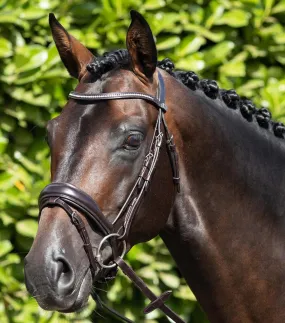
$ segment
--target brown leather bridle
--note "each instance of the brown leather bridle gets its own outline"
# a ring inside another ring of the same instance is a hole
[[[40,215],[42,210],[46,207],[53,207],[57,206],[64,209],[77,229],[83,241],[85,250],[88,257],[93,278],[97,275],[102,273],[104,268],[106,270],[119,266],[122,270],[134,283],[152,302],[145,308],[144,313],[148,313],[158,308],[160,309],[175,322],[183,323],[184,321],[164,303],[170,295],[170,291],[165,292],[161,296],[157,297],[135,273],[132,269],[123,259],[126,252],[126,241],[135,215],[149,186],[154,171],[156,167],[163,139],[163,135],[162,124],[166,137],[166,144],[172,170],[173,174],[173,181],[178,193],[180,190],[180,181],[179,174],[178,159],[173,138],[168,129],[164,115],[167,110],[165,103],[165,88],[162,76],[158,71],[158,86],[157,97],[138,92],[126,92],[122,93],[118,92],[91,94],[84,94],[73,92],[69,93],[69,98],[82,101],[96,101],[122,99],[143,99],[153,104],[158,110],[158,115],[152,140],[147,154],[137,180],[120,211],[112,223],[108,220],[101,211],[95,200],[91,198],[88,194],[71,184],[55,182],[48,185],[44,188],[39,197],[39,203]],[[103,238],[98,247],[95,257],[89,236],[84,223],[77,211],[87,217],[90,221],[93,227],[102,234]],[[104,264],[100,252],[104,244],[108,239],[112,248],[113,259],[111,264]],[[132,322],[113,310],[107,309],[126,322]],[[99,305],[103,304],[97,295],[92,295]],[[119,245],[123,245],[122,255],[119,255]],[[123,224],[118,227],[118,220],[123,218]]]

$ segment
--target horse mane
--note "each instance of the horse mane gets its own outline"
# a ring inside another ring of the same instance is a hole
[[[271,118],[272,116],[270,112],[267,108],[263,108],[257,109],[251,100],[244,97],[240,97],[234,89],[227,90],[223,89],[219,89],[217,82],[215,80],[201,79],[192,71],[175,71],[175,67],[173,62],[168,57],[158,62],[157,66],[167,72],[194,92],[198,89],[203,91],[205,95],[213,100],[219,99],[223,101],[229,109],[238,109],[243,117],[249,122],[251,122],[255,119],[259,126],[272,132],[273,132],[276,137],[284,139],[285,133],[285,127],[283,123],[274,121]],[[126,67],[130,62],[128,51],[125,49],[122,49],[104,53],[103,56],[97,58],[91,63],[87,65],[87,70],[91,73],[98,79],[104,74],[116,68]]]

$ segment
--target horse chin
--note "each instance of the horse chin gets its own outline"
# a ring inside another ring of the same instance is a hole
[[[83,309],[87,304],[89,296],[91,292],[92,286],[92,278],[90,270],[89,270],[84,277],[81,283],[78,287],[80,288],[68,296],[65,296],[64,298],[54,295],[54,293],[50,293],[44,297],[38,297],[40,296],[35,297],[40,307],[48,311],[57,311],[63,313],[71,313],[79,311]]]

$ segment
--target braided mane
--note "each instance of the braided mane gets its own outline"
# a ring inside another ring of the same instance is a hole
[[[159,62],[157,66],[167,72],[193,91],[199,89],[203,91],[205,95],[214,100],[219,99],[223,101],[229,109],[239,109],[243,117],[249,122],[253,121],[255,118],[259,126],[272,131],[276,137],[283,138],[285,137],[285,128],[284,124],[280,122],[276,122],[272,120],[270,111],[266,108],[257,109],[252,102],[252,101],[246,98],[242,98],[232,89],[229,90],[219,89],[216,81],[205,79],[200,80],[198,76],[192,71],[184,72],[186,71],[174,71],[174,64],[170,59],[166,58]],[[95,58],[95,61],[87,65],[87,70],[99,79],[104,74],[115,68],[127,66],[129,63],[129,55],[127,49],[122,49],[104,53],[102,57]]]

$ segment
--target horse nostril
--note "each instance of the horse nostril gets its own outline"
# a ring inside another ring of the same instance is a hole
[[[62,257],[59,257],[54,260],[54,264],[52,272],[53,272],[53,279],[57,288],[58,292],[59,295],[64,296],[72,292],[74,286],[75,278],[74,271],[71,266],[67,259],[66,259],[61,256]]]
[[[66,263],[62,263],[63,267],[62,270],[62,274],[64,274],[68,272],[69,271],[70,271],[69,267]]]

